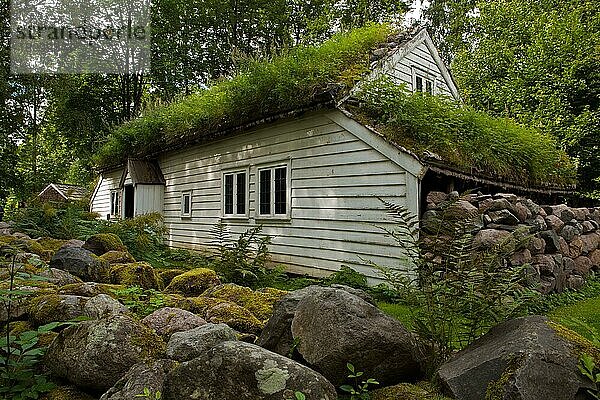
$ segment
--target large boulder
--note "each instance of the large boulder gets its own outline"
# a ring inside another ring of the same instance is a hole
[[[50,268],[46,269],[43,269],[36,273],[36,275],[47,278],[47,282],[54,284],[60,287],[67,285],[83,282],[81,279],[66,271],[60,269],[54,268]]]
[[[50,323],[56,321],[68,321],[84,315],[84,308],[88,299],[87,297],[68,295],[46,294],[35,298],[31,300],[29,308],[29,315],[31,322],[38,326]]]
[[[154,333],[147,327],[127,316],[117,315],[105,319],[81,322],[63,330],[48,348],[45,358],[45,366],[55,375],[72,383],[81,388],[99,391],[105,391],[115,384],[133,365],[151,358],[157,358],[164,354],[165,345],[161,338]]]
[[[144,392],[148,390],[151,396],[155,396],[157,392],[162,393],[164,381],[168,373],[174,369],[176,365],[175,361],[163,359],[161,360],[152,360],[134,365],[129,370],[115,385],[102,395],[100,400],[128,400],[139,399]],[[150,397],[150,399],[154,399],[155,397]]]
[[[106,234],[97,234],[92,236],[86,240],[82,247],[86,249],[99,256],[101,256],[106,253],[110,251],[115,251],[126,252],[127,250],[126,246],[122,242],[118,236],[113,234],[108,233]]]
[[[195,359],[181,364],[167,375],[163,396],[165,400],[193,399],[200,400],[287,400],[294,397],[296,390],[304,393],[307,399],[332,400],[337,398],[335,388],[320,374],[294,361],[251,344],[242,342],[224,342],[214,347]]]
[[[160,277],[156,271],[149,263],[143,262],[135,262],[137,263],[119,264],[115,264],[110,266],[109,274],[111,283],[127,286],[138,286],[145,289],[152,289],[159,290],[162,286],[162,282]]]
[[[85,281],[102,282],[106,283],[108,279],[109,263],[101,259],[93,253],[83,248],[70,247],[61,249],[55,253],[50,262],[50,267],[66,271],[77,276]]]
[[[226,341],[237,341],[236,332],[226,324],[214,324],[210,323],[193,329],[175,333],[172,335],[167,345],[166,353],[168,358],[181,362],[190,360],[200,356],[216,345]]]
[[[299,301],[291,326],[292,337],[299,342],[297,349],[305,361],[326,377],[337,387],[346,381],[348,373],[347,363],[351,363],[367,377],[375,379],[383,384],[389,385],[416,378],[421,376],[421,347],[416,338],[397,320],[386,315],[377,308],[358,297],[343,290],[330,288],[322,288],[316,292],[308,294]]]
[[[100,258],[106,261],[110,264],[122,264],[135,263],[136,261],[132,255],[127,252],[111,250],[107,252],[100,256]]]
[[[530,316],[507,321],[497,326],[470,346],[456,354],[450,361],[442,365],[438,372],[438,377],[447,392],[460,400],[505,399],[525,400],[554,399],[574,400],[579,392],[585,392],[586,384],[578,370],[578,356],[581,352],[581,345],[567,339],[570,334],[576,335],[540,316]],[[581,343],[586,340],[579,337],[576,342]]]
[[[258,291],[254,291],[250,288],[237,285],[232,283],[228,283],[211,288],[204,292],[203,296],[223,299],[229,301],[247,309],[260,320],[268,320],[271,316],[273,312],[273,306],[280,298],[284,296],[287,292],[279,290],[273,289]]]
[[[173,278],[170,283],[165,289],[166,293],[180,294],[189,297],[199,296],[208,289],[221,284],[221,283],[215,271],[207,268],[197,268],[186,272]]]
[[[129,313],[129,309],[118,301],[106,294],[100,294],[91,298],[87,301],[83,310],[84,315],[93,319],[99,319],[112,316],[112,315],[125,314]]]
[[[206,324],[206,321],[202,318],[188,311],[179,308],[169,307],[165,307],[157,310],[147,316],[141,320],[142,323],[155,331],[159,335],[167,340],[175,333],[185,331],[199,327]]]

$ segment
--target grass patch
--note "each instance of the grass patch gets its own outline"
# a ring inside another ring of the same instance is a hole
[[[382,302],[378,302],[378,307],[386,314],[396,319],[402,323],[407,329],[411,330],[413,327],[413,318],[411,312],[411,306],[403,304]]]
[[[592,298],[586,299],[570,305],[558,307],[548,314],[549,318],[554,321],[578,333],[589,340],[600,339],[600,313],[597,311],[600,310],[600,296]]]

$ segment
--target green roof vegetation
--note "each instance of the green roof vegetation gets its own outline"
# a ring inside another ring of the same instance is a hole
[[[371,25],[366,27],[336,35],[319,46],[301,46],[267,61],[252,61],[234,78],[221,81],[207,89],[165,106],[148,110],[140,117],[117,128],[95,157],[96,164],[101,168],[119,165],[129,157],[143,157],[190,143],[208,141],[217,134],[268,117],[309,106],[333,86],[337,89],[336,96],[344,95],[370,69],[370,52],[385,42],[394,32],[388,25]],[[352,108],[352,112],[393,141],[413,151],[420,157],[432,153],[438,154],[441,163],[469,173],[521,184],[527,186],[562,185],[575,183],[575,167],[553,138],[533,128],[522,126],[509,119],[496,118],[440,97],[407,93],[402,86],[394,85],[384,79],[364,85],[359,94],[361,105]]]
[[[346,88],[351,88],[359,77],[368,70],[370,52],[389,37],[392,31],[388,25],[372,25],[337,35],[319,46],[302,46],[295,48],[285,55],[276,57],[269,61],[250,61],[245,69],[232,79],[221,81],[207,89],[166,106],[149,110],[140,117],[117,128],[108,141],[95,156],[95,162],[101,168],[120,164],[128,157],[143,156],[159,152],[168,146],[193,141],[267,117],[306,106],[312,103],[317,95],[327,90],[329,83],[345,84]]]
[[[472,174],[487,176],[495,179],[514,182],[527,186],[564,185],[575,183],[575,166],[553,137],[534,128],[521,125],[508,118],[493,117],[485,113],[460,104],[448,98],[418,93],[408,93],[402,85],[396,85],[384,77],[365,85],[357,96],[361,101],[359,106],[351,110],[365,123],[370,124],[391,140],[411,150],[424,159],[439,157],[441,163]]]

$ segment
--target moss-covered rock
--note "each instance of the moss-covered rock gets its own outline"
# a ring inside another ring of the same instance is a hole
[[[117,251],[126,252],[127,250],[126,246],[122,242],[120,238],[114,234],[107,233],[103,234],[97,234],[90,237],[86,241],[82,247],[90,251],[99,256],[100,256],[110,251]]]
[[[96,400],[97,398],[90,395],[72,386],[58,386],[53,389],[40,397],[40,400]]]
[[[10,335],[11,335],[16,337],[25,332],[30,331],[35,329],[33,325],[28,321],[16,321],[10,323],[9,328]]]
[[[37,243],[44,249],[48,251],[52,251],[53,253],[59,250],[67,241],[65,240],[56,239],[47,237],[44,237],[37,239]]]
[[[30,302],[29,309],[29,314],[30,320],[34,325],[38,326],[57,321],[68,321],[84,315],[84,307],[88,299],[87,297],[68,295],[48,294],[33,298]]]
[[[165,286],[168,286],[175,277],[180,275],[186,272],[186,270],[180,269],[167,269],[169,270],[164,270],[159,272],[159,276],[161,277],[162,281]]]
[[[402,383],[397,385],[374,390],[370,396],[370,400],[449,400],[449,398],[445,397],[437,392],[437,391],[431,384],[423,382],[425,383],[412,384],[408,383]]]
[[[264,321],[268,320],[273,314],[273,307],[276,302],[284,296],[287,292],[275,289],[260,291],[254,291],[247,287],[240,286],[235,284],[229,283],[230,284],[219,285],[204,292],[202,296],[207,296],[227,300],[247,309],[255,315],[259,320]]]
[[[137,262],[135,263],[111,265],[109,274],[111,283],[126,286],[138,286],[147,289],[154,289],[158,290],[162,288],[162,282],[159,275],[151,265],[145,262]]]
[[[101,294],[105,294],[114,298],[118,297],[114,293],[114,291],[119,290],[123,290],[125,287],[121,285],[101,283],[91,282],[82,282],[80,283],[70,284],[63,286],[58,289],[59,294],[93,297]]]
[[[198,315],[206,319],[207,314],[210,309],[217,305],[227,301],[220,299],[208,297],[185,297],[178,295],[171,295],[166,302],[169,307],[180,308]]]
[[[83,389],[104,392],[112,386],[135,364],[153,359],[163,357],[166,347],[162,339],[149,328],[129,317],[121,315],[116,315],[102,320],[84,321],[64,329],[49,347],[45,357],[45,364],[54,375],[70,382]]]
[[[53,252],[45,249],[36,241],[31,239],[19,238],[12,236],[0,236],[0,253],[7,253],[13,249],[17,249],[23,252],[35,254],[44,260],[48,261],[52,257]]]
[[[83,248],[70,247],[66,248],[63,248],[55,253],[50,262],[51,267],[67,271],[72,274],[77,276],[85,281],[108,283],[109,276],[109,264],[93,253]]]
[[[258,335],[264,326],[264,323],[259,320],[248,310],[234,303],[228,302],[223,302],[207,310],[206,320],[214,324],[224,323],[240,332]]]
[[[110,264],[122,264],[135,263],[136,261],[132,255],[127,252],[121,251],[109,251],[99,257],[106,261]]]
[[[221,283],[215,271],[207,268],[196,268],[173,278],[169,285],[165,288],[165,292],[169,293],[180,294],[189,297],[194,297],[201,294],[210,288],[218,285]]]

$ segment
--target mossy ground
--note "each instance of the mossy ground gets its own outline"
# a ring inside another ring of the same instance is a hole
[[[110,233],[103,233],[91,236],[86,243],[90,243],[94,246],[100,246],[104,248],[104,252],[113,251],[117,251],[124,252],[128,251],[126,247],[118,236],[114,234]]]
[[[96,398],[71,386],[59,386],[49,391],[51,392],[46,393],[40,397],[40,400],[95,400]]]
[[[393,386],[374,390],[370,396],[370,400],[451,400],[441,394],[440,394],[436,387],[428,382],[420,382],[416,384],[404,383]]]
[[[37,242],[46,250],[48,250],[54,252],[58,251],[67,241],[65,240],[56,239],[47,237],[43,237],[37,240]]]

